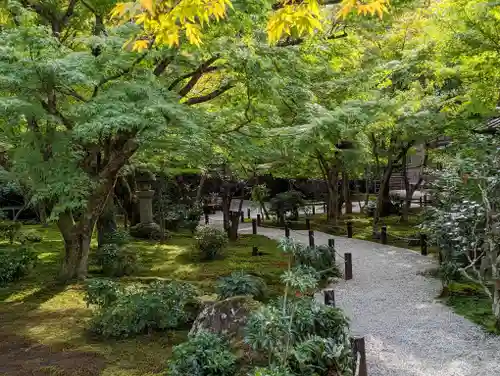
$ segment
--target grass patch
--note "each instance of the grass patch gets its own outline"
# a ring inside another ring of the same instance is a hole
[[[492,313],[492,305],[491,301],[482,290],[482,287],[476,284],[468,283],[451,283],[449,287],[449,297],[444,300],[446,304],[452,308],[456,313],[483,327],[487,332],[491,333],[500,334],[500,333],[495,327],[495,319]]]
[[[39,263],[31,274],[19,281],[0,288],[0,354],[19,348],[40,348],[39,361],[23,359],[23,364],[29,364],[31,368],[19,375],[29,374],[94,375],[132,376],[163,374],[166,361],[173,345],[183,342],[188,334],[184,331],[176,331],[150,334],[124,340],[101,340],[89,336],[85,328],[93,312],[83,302],[84,291],[81,284],[61,285],[55,282],[63,252],[63,242],[57,229],[38,226],[25,226],[38,230],[43,236],[43,242],[35,245],[39,258]],[[155,242],[135,241],[130,244],[137,250],[140,264],[138,275],[119,279],[125,283],[158,278],[173,279],[192,282],[208,294],[213,293],[216,280],[236,270],[241,270],[262,277],[268,285],[271,294],[280,292],[282,287],[279,278],[286,266],[286,260],[278,249],[275,241],[258,235],[244,235],[225,249],[221,258],[213,261],[199,262],[193,252],[191,235],[187,233],[175,234],[163,244]],[[0,375],[11,371],[9,365],[16,369],[12,357],[3,359],[0,355]],[[81,371],[67,367],[76,365],[85,366],[89,363],[102,364],[102,368],[91,371],[86,368]],[[64,358],[54,360],[54,364],[49,364],[53,354],[74,354],[72,359]],[[257,246],[265,255],[252,257],[252,246]],[[91,362],[87,361],[90,354],[101,359]],[[20,351],[15,353],[33,354],[30,349],[27,353]],[[48,350],[42,352],[42,346]]]

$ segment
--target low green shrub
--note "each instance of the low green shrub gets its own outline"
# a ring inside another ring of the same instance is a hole
[[[33,230],[23,230],[19,232],[17,236],[17,240],[22,244],[33,243],[39,243],[42,241],[42,237],[37,231]]]
[[[237,271],[228,276],[220,278],[218,282],[217,281],[216,291],[220,299],[226,299],[230,297],[246,295],[251,296],[256,300],[262,300],[267,295],[267,287],[263,279],[261,278],[246,274],[241,271]]]
[[[311,267],[320,274],[321,279],[338,278],[342,276],[342,273],[335,261],[335,251],[328,246],[323,245],[321,246],[311,247],[303,246],[296,249],[293,254],[295,263],[298,265],[302,265]]]
[[[140,223],[136,225],[131,227],[129,231],[131,236],[135,238],[153,240],[158,240],[162,238],[162,231],[159,225],[155,223],[148,223],[144,224]]]
[[[188,341],[173,348],[172,356],[168,363],[168,370],[167,375],[172,376],[234,376],[236,372],[236,356],[229,350],[229,343],[218,335],[207,331],[202,331],[194,336],[190,337]]]
[[[195,288],[187,283],[175,282],[156,282],[147,287],[128,289],[120,289],[116,292],[111,288],[104,293],[99,291],[97,285],[93,296],[89,294],[88,300],[99,306],[91,322],[91,330],[95,333],[105,337],[127,337],[151,331],[179,328],[192,321],[196,315],[197,302],[196,298],[197,292]],[[104,303],[110,299],[114,299],[111,304]]]
[[[26,275],[35,267],[37,260],[37,256],[33,249],[25,244],[18,247],[13,246],[0,248],[0,285],[2,285],[17,280]]]
[[[115,244],[119,246],[122,246],[130,243],[131,239],[131,238],[130,234],[126,231],[119,229],[115,230],[115,231],[105,234],[104,239],[104,244]]]
[[[84,299],[88,306],[95,305],[102,308],[110,305],[117,300],[119,296],[123,295],[123,292],[117,283],[107,279],[90,279],[86,281],[86,291]]]
[[[107,276],[118,277],[133,274],[137,269],[137,256],[135,251],[126,246],[120,246],[116,244],[105,244],[98,248],[95,255],[97,264],[100,268],[103,274]]]
[[[213,260],[223,249],[227,245],[228,241],[227,234],[223,230],[219,229],[206,225],[202,225],[197,227],[194,238],[195,240],[197,249],[199,250],[203,259]]]
[[[12,245],[22,227],[22,223],[18,221],[4,220],[0,221],[0,238],[1,238],[8,240]]]
[[[352,360],[348,331],[348,321],[341,310],[324,305],[318,302],[312,297],[303,297],[290,299],[286,302],[282,299],[262,307],[250,317],[247,324],[245,340],[253,350],[269,358],[271,364],[286,364],[286,368],[294,375],[321,376],[332,374],[350,375]]]

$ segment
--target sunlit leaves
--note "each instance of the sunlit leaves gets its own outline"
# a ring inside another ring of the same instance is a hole
[[[202,37],[201,27],[213,20],[218,21],[226,16],[226,9],[231,6],[230,0],[141,0],[137,2],[118,3],[110,15],[119,22],[125,23],[131,20],[142,26],[142,32],[134,42],[133,49],[139,51],[155,44],[159,45],[178,46],[184,36],[190,44],[197,45],[202,44]],[[150,40],[150,44],[143,43],[144,39]]]
[[[367,2],[363,1],[355,0],[343,0],[341,4],[341,8],[337,16],[342,19],[347,17],[352,11],[357,11],[357,14],[368,15],[373,15],[377,14],[382,19],[383,15],[389,11],[390,1],[388,0],[375,0]]]
[[[322,30],[320,8],[317,0],[307,0],[305,1],[298,1],[285,5],[272,14],[269,19],[267,31],[270,43],[275,43],[285,36],[295,36],[299,37],[305,35],[310,35],[316,30]]]
[[[111,14],[113,18],[122,23],[132,21],[142,26],[142,33],[138,36],[138,40],[147,38],[159,45],[178,46],[184,36],[190,44],[199,46],[202,42],[202,27],[213,21],[219,21],[227,16],[227,10],[233,6],[231,0],[138,0],[129,2],[121,2],[116,5]],[[275,9],[268,17],[267,32],[269,43],[274,44],[286,37],[298,38],[308,36],[323,30],[325,8],[320,0],[276,0]],[[366,2],[357,0],[342,0],[337,18],[346,18],[352,11],[364,15],[377,15],[381,17],[389,10],[389,0],[374,0]],[[142,42],[133,48],[138,51],[146,47]]]

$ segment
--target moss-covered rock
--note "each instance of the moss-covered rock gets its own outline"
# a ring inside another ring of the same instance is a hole
[[[190,333],[192,335],[196,334],[203,330],[225,335],[238,343],[244,336],[243,330],[251,313],[260,307],[260,303],[247,296],[233,297],[213,303],[206,304],[193,323]]]

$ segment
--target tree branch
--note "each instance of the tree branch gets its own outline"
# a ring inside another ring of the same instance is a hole
[[[159,61],[154,70],[153,73],[156,76],[160,76],[165,70],[172,60],[173,60],[172,57],[167,57]]]
[[[191,77],[188,83],[178,92],[181,97],[185,97],[192,89],[200,79],[203,75],[203,74],[207,72],[210,67],[213,72],[213,70],[218,69],[217,67],[211,67],[209,66],[221,57],[217,54],[204,62],[193,72],[184,78]]]
[[[211,100],[219,96],[225,92],[229,90],[235,86],[233,83],[227,83],[229,84],[224,85],[208,94],[197,97],[190,98],[184,102],[188,105],[192,105],[206,102]]]
[[[70,17],[73,15],[75,6],[76,6],[77,0],[70,0],[68,7],[60,22],[61,24],[65,26],[67,23]]]
[[[100,88],[107,83],[116,79],[120,78],[128,73],[146,57],[147,53],[144,53],[136,59],[131,65],[130,67],[123,69],[123,71],[119,73],[113,75],[102,79],[101,80],[94,88],[93,95],[92,93],[92,98],[96,97]]]
[[[57,117],[58,117],[68,130],[71,130],[73,127],[73,123],[68,119],[56,108],[50,105],[46,102],[42,100],[40,100],[40,102],[42,106],[48,113]]]

